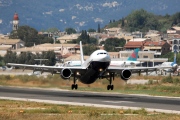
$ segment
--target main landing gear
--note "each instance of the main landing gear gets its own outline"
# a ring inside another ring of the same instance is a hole
[[[74,89],[78,89],[78,85],[76,84],[72,84],[71,89],[72,87],[72,91]]]
[[[77,80],[75,75],[74,73],[73,82],[72,87],[71,85],[72,91],[74,89],[78,89],[78,85],[76,84],[76,80]]]
[[[110,73],[110,80],[108,81],[111,83],[107,86],[107,90],[113,90],[114,89],[114,85],[112,85],[112,80],[114,80],[114,73]]]

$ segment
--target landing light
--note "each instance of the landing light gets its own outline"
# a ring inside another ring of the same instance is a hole
[[[102,69],[101,67],[99,70],[100,72],[104,70]]]
[[[79,71],[78,73],[77,71],[76,75],[80,75]]]

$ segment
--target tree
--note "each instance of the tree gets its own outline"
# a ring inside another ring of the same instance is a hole
[[[84,45],[83,47],[83,51],[84,55],[91,55],[92,53],[93,52],[99,48],[95,47],[97,46],[93,44],[87,44],[89,45]]]
[[[180,12],[175,13],[171,18],[172,22],[172,25],[176,25],[180,26]]]
[[[17,56],[16,52],[8,51],[7,52],[4,57],[4,62],[7,63],[16,63],[17,61]]]
[[[79,44],[79,41],[82,41],[83,44],[97,44],[97,39],[95,38],[90,37],[89,34],[88,35],[86,30],[82,30],[82,32],[80,36],[79,36],[77,40]]]
[[[104,49],[109,52],[118,52],[118,49],[114,48],[117,47],[123,47],[125,45],[126,41],[124,38],[118,39],[120,38],[109,38],[105,40],[104,45]]]
[[[121,27],[124,27],[124,18],[122,18],[121,23]]]
[[[33,59],[36,59],[36,55],[30,52],[24,52],[20,54],[17,58],[17,63],[24,64],[36,64],[36,61]]]
[[[96,32],[96,30],[94,29],[90,29],[92,28],[88,29],[88,32]]]
[[[45,61],[42,61],[43,64],[51,66],[55,65],[56,61],[56,57],[54,51],[49,51],[45,52],[42,52],[42,59],[49,59]]]
[[[76,30],[73,28],[66,28],[65,31],[68,35],[69,34],[76,33]]]
[[[98,24],[98,33],[102,32],[101,31],[100,28],[100,24]]]
[[[53,39],[48,37],[46,37],[42,35],[38,35],[38,31],[33,28],[32,28],[28,26],[20,26],[17,31],[12,31],[10,35],[10,38],[14,39],[18,39],[16,38],[20,39],[25,42],[25,46],[30,47],[28,46],[33,46],[35,44],[49,43],[53,43]]]
[[[126,30],[130,31],[130,32],[138,30],[144,32],[148,31],[149,29],[158,30],[160,29],[159,22],[156,16],[151,13],[149,13],[143,9],[138,10],[134,11],[126,17],[127,23],[124,25],[126,26]]]
[[[89,33],[88,35],[86,30],[82,30],[81,35],[75,40],[70,41],[72,42],[67,42],[70,43],[79,44],[80,41],[82,41],[82,44],[97,44],[98,40],[95,38],[89,36]]]
[[[0,54],[0,66],[4,66],[5,64],[2,56]]]
[[[174,52],[170,52],[164,55],[159,56],[159,58],[168,58],[168,60],[169,62],[174,61]],[[180,63],[180,54],[178,52],[176,56],[176,61],[179,66]]]
[[[60,31],[56,28],[50,28],[45,31],[48,32],[55,33]]]

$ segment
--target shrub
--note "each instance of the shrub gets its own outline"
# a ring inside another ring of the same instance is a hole
[[[148,83],[150,85],[154,84],[153,83],[153,80],[149,80]]]
[[[163,78],[161,82],[164,83],[173,83],[173,78],[170,76]]]
[[[180,79],[178,78],[174,78],[173,80],[173,84],[179,85],[178,84],[180,83]]]
[[[96,117],[100,116],[100,113],[96,111],[91,111],[90,110],[89,117]]]

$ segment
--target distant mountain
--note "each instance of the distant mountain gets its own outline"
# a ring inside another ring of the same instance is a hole
[[[46,29],[54,27],[60,29],[58,30],[64,31],[68,27],[74,28],[78,30],[87,29],[91,28],[96,29],[98,28],[98,23],[100,23],[100,26],[103,27],[108,24],[110,20],[118,20],[128,15],[134,10],[140,9],[142,8],[149,12],[160,15],[170,14],[171,15],[175,13],[180,11],[179,0],[113,0],[115,1],[109,0],[96,0],[98,1],[92,0],[51,0],[53,1],[45,0],[0,0],[0,33],[6,33],[12,31],[12,21],[14,13],[17,12],[19,16],[20,20],[20,26],[27,25],[32,27],[38,30]]]

